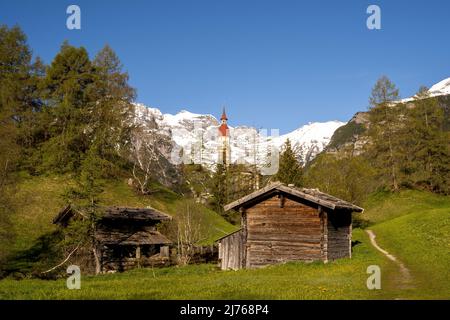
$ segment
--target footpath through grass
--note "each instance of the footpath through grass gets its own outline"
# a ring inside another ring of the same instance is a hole
[[[371,227],[377,236],[378,244],[397,257],[410,269],[414,287],[402,293],[404,298],[423,299],[450,299],[450,197],[445,197],[423,192],[409,190],[396,194],[379,194],[371,198],[369,208],[366,213],[371,221],[381,221]]]

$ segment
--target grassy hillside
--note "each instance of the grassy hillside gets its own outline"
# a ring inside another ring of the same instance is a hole
[[[450,197],[446,197],[426,192],[414,190],[405,190],[399,193],[378,192],[371,195],[365,204],[366,211],[360,216],[365,219],[369,220],[373,223],[379,223],[399,217],[414,213],[426,212],[430,210],[438,209],[449,210],[450,206]]]
[[[376,233],[378,244],[397,257],[410,269],[413,279],[413,288],[409,292],[409,298],[440,298],[450,299],[450,197],[444,197],[424,192],[408,190],[398,194],[378,193],[371,197],[367,204],[368,209],[364,215],[372,221],[378,223],[370,228]]]
[[[66,188],[75,182],[70,177],[64,176],[50,176],[48,177],[28,177],[20,183],[15,198],[15,205],[18,211],[13,217],[13,222],[16,240],[12,247],[5,247],[0,243],[0,249],[9,252],[17,252],[30,248],[39,237],[56,229],[51,221],[65,204],[62,195]],[[185,199],[169,190],[160,186],[153,186],[159,190],[150,196],[138,196],[123,180],[105,181],[105,189],[101,196],[101,205],[133,206],[140,207],[151,206],[174,216],[178,215],[176,210],[185,202],[190,200]],[[221,236],[236,229],[216,213],[202,206],[203,223],[211,229],[210,237],[206,242],[211,242]]]

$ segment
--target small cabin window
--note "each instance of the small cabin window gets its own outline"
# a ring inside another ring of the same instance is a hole
[[[159,253],[160,251],[159,246],[155,245],[141,245],[141,256],[144,257],[150,257]]]

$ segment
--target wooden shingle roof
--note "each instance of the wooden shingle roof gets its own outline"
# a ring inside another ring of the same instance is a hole
[[[291,186],[287,186],[280,182],[275,182],[242,198],[228,204],[224,206],[224,210],[227,211],[233,209],[237,209],[248,206],[253,203],[258,201],[261,197],[261,200],[268,195],[280,193],[285,193],[301,199],[303,199],[332,210],[345,209],[357,212],[363,212],[364,209],[351,203],[328,194],[322,192],[317,189],[313,189],[299,188]]]
[[[104,245],[109,245],[113,244],[120,245],[146,245],[163,244],[167,245],[173,242],[159,232],[155,230],[141,230],[130,234],[121,230],[100,229],[95,232],[95,239],[100,243]]]
[[[163,221],[171,220],[172,219],[169,215],[157,210],[153,208],[143,208],[121,207],[109,207],[105,209],[105,212],[101,219],[116,220],[123,220],[148,221],[152,220]]]
[[[164,213],[153,208],[143,208],[121,207],[113,207],[101,207],[100,210],[103,210],[103,214],[100,219],[103,221],[109,220],[110,221],[116,220],[115,221],[125,220],[132,221],[165,221],[173,219],[170,215]],[[81,216],[81,219],[83,214],[71,205],[68,205],[62,209],[53,220],[53,223],[59,225],[66,226],[70,220],[76,216]]]

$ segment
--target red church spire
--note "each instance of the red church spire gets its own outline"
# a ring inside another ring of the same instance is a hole
[[[227,115],[226,117],[225,106],[223,109],[222,117],[221,115],[221,120],[228,120]]]
[[[223,108],[223,112],[221,118],[221,124],[219,127],[219,135],[222,136],[228,136],[228,131],[229,129],[227,125],[227,121],[228,119],[225,112],[225,108]]]

